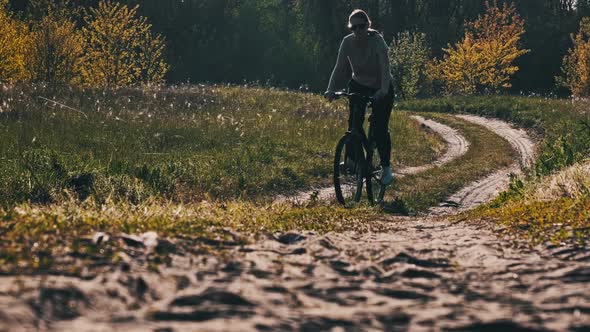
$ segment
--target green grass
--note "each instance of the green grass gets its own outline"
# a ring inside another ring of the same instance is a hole
[[[339,232],[353,230],[358,232],[387,230],[386,224],[380,221],[387,217],[379,207],[370,207],[364,202],[353,208],[345,208],[326,202],[312,202],[302,205],[289,203],[269,204],[244,200],[207,201],[182,203],[163,198],[151,197],[138,204],[127,201],[96,202],[92,197],[82,202],[72,197],[67,200],[52,204],[37,204],[23,203],[6,210],[0,210],[1,259],[5,271],[33,272],[41,269],[66,270],[70,273],[80,273],[76,268],[60,261],[63,256],[85,257],[90,261],[98,259],[116,259],[117,253],[123,249],[120,242],[111,243],[99,253],[99,247],[93,245],[89,239],[93,233],[99,231],[115,234],[125,233],[138,234],[148,231],[154,231],[164,237],[192,239],[190,246],[202,251],[219,249],[209,244],[212,240],[227,239],[229,229],[243,235],[237,241],[247,242],[256,238],[260,233],[295,230],[307,230],[323,233],[331,231]],[[408,177],[399,181],[392,190],[384,210],[399,213],[417,213],[438,202],[455,189],[494,169],[505,165],[511,161],[511,150],[501,138],[479,126],[460,120],[433,114],[424,115],[458,128],[472,143],[472,147],[466,155],[444,167],[432,169],[424,174]],[[397,201],[392,201],[393,196],[397,197]]]
[[[590,237],[590,197],[586,195],[578,198],[564,197],[547,200],[512,200],[501,205],[492,206],[485,205],[456,217],[457,220],[482,220],[492,223],[497,223],[505,227],[500,229],[506,236],[525,238],[533,244],[551,242],[558,245],[564,243],[572,245],[582,245],[587,244]]]
[[[46,270],[79,274],[82,267],[100,260],[115,260],[118,253],[126,249],[118,238],[103,246],[94,245],[91,240],[94,233],[101,231],[116,236],[122,233],[133,234],[154,231],[161,237],[175,238],[190,241],[182,250],[206,251],[223,249],[217,243],[228,239],[237,243],[246,243],[256,239],[262,233],[291,230],[307,230],[323,233],[330,231],[342,232],[346,230],[365,231],[378,231],[384,226],[373,222],[379,214],[377,209],[366,207],[347,209],[331,205],[307,205],[277,204],[262,206],[255,203],[240,201],[188,203],[184,204],[152,199],[138,204],[123,202],[109,202],[100,205],[90,199],[82,203],[75,200],[49,205],[21,204],[7,211],[0,210],[0,273],[15,271],[23,273]],[[87,263],[77,267],[69,263],[72,257],[80,258]],[[161,259],[157,252],[149,259]],[[238,236],[232,236],[236,232],[240,232]]]
[[[529,128],[537,134],[542,140],[537,160],[531,172],[531,176],[544,176],[576,163],[590,155],[590,102],[583,100],[574,100],[492,95],[493,96],[465,97],[453,97],[407,101],[400,103],[399,107],[413,111],[448,113],[468,113],[499,118],[508,121],[525,128]]]
[[[331,174],[334,145],[346,129],[348,113],[344,100],[331,105],[318,95],[268,89],[218,86],[196,86],[159,89],[125,89],[113,91],[54,90],[40,86],[7,88],[1,91],[0,140],[5,143],[0,146],[0,205],[7,207],[23,202],[49,204],[67,200],[71,196],[83,200],[91,197],[99,202],[111,200],[139,203],[153,197],[160,197],[178,202],[192,202],[207,199],[241,199],[254,200],[289,190],[325,183]],[[435,160],[443,145],[440,138],[424,131],[404,113],[395,112],[391,121],[394,145],[393,162],[398,165],[419,165]],[[45,97],[58,103],[48,102]]]

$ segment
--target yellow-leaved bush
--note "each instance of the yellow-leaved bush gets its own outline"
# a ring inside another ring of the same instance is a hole
[[[8,0],[0,0],[0,82],[12,82],[26,80],[29,76],[29,72],[26,67],[25,62],[29,36],[28,30],[25,25],[14,18],[12,13],[8,9]]]
[[[492,6],[486,1],[486,12],[478,17],[475,21],[466,23],[465,37],[454,45],[448,45],[441,60],[433,60],[429,68],[430,80],[442,82],[447,93],[470,94],[487,90],[492,91],[510,87],[510,78],[519,68],[513,63],[517,58],[530,51],[519,47],[519,41],[524,32],[524,21],[517,13],[514,4],[509,5],[505,3],[500,8],[495,1]]]
[[[151,25],[147,23],[147,19],[137,15],[138,6],[131,8],[124,5],[107,0],[99,3],[98,7],[87,10],[84,17],[85,25],[82,30],[86,44],[81,67],[82,82],[91,86],[123,86],[141,83],[146,84],[162,82],[169,67],[163,59],[164,39],[159,35],[152,35],[151,30]]]
[[[590,17],[584,17],[581,21],[579,30],[575,37],[572,34],[573,47],[569,49],[567,53],[564,57],[561,69],[563,75],[556,77],[557,84],[570,90],[573,95],[577,97],[586,97],[590,95]]]
[[[28,66],[31,71],[33,81],[40,81],[50,83],[57,83],[74,84],[80,82],[80,69],[82,56],[84,47],[82,35],[65,10],[50,7],[47,14],[38,22],[35,22],[32,27],[28,60]]]

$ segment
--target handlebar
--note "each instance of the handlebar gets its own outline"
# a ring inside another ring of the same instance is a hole
[[[334,92],[335,98],[336,99],[338,99],[342,97],[353,98],[357,98],[365,100],[372,103],[373,102],[375,101],[375,98],[371,96],[367,96],[362,94],[356,93],[349,93],[344,91]]]

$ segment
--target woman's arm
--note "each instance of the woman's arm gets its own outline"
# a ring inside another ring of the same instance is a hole
[[[382,36],[380,34],[376,36],[378,37],[377,44],[377,53],[380,67],[381,71],[381,83],[380,94],[386,95],[389,89],[390,82],[391,78],[390,65],[389,61],[388,54],[389,49]]]
[[[330,78],[328,87],[327,91],[330,92],[336,91],[335,90],[336,85],[341,81],[342,77],[346,72],[346,64],[348,61],[346,51],[346,37],[342,42],[340,46],[336,63]]]

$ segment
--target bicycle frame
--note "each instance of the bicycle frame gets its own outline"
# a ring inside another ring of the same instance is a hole
[[[354,163],[354,167],[363,180],[365,180],[358,184],[359,190],[363,182],[366,184],[368,198],[373,204],[373,188],[372,180],[374,179],[376,183],[381,184],[379,194],[379,200],[382,201],[385,188],[382,184],[379,176],[380,172],[373,168],[372,158],[375,152],[376,143],[372,134],[373,126],[371,122],[371,115],[369,118],[369,137],[366,136],[363,126],[366,108],[371,107],[372,109],[373,98],[362,95],[343,92],[339,92],[335,94],[337,98],[344,96],[349,98],[349,102],[352,103],[354,98],[363,98],[363,104],[365,109],[356,109],[351,104],[351,112],[349,122],[349,129],[341,140],[345,139],[356,146],[351,147],[356,152],[353,159]],[[344,151],[345,159],[348,159],[350,147],[347,144]],[[361,191],[357,191],[356,201],[358,201],[360,192]],[[337,198],[339,193],[341,194],[341,189],[337,188]],[[343,202],[339,196],[339,201]],[[359,117],[363,117],[361,120]]]
[[[364,124],[364,119],[366,108],[372,108],[373,98],[358,94],[352,93],[339,92],[335,94],[337,98],[343,96],[349,97],[349,103],[351,103],[353,98],[360,98],[365,100],[369,104],[365,108],[365,110],[357,109],[352,109],[351,119],[349,120],[352,124],[348,130],[345,135],[349,135],[356,136],[362,142],[364,150],[367,151],[371,148],[370,143],[371,137],[367,138],[364,130],[362,127],[363,122]],[[371,134],[371,125],[369,125],[369,134]],[[357,128],[356,124],[360,124],[360,126]],[[359,117],[363,117],[363,119],[359,119]]]

